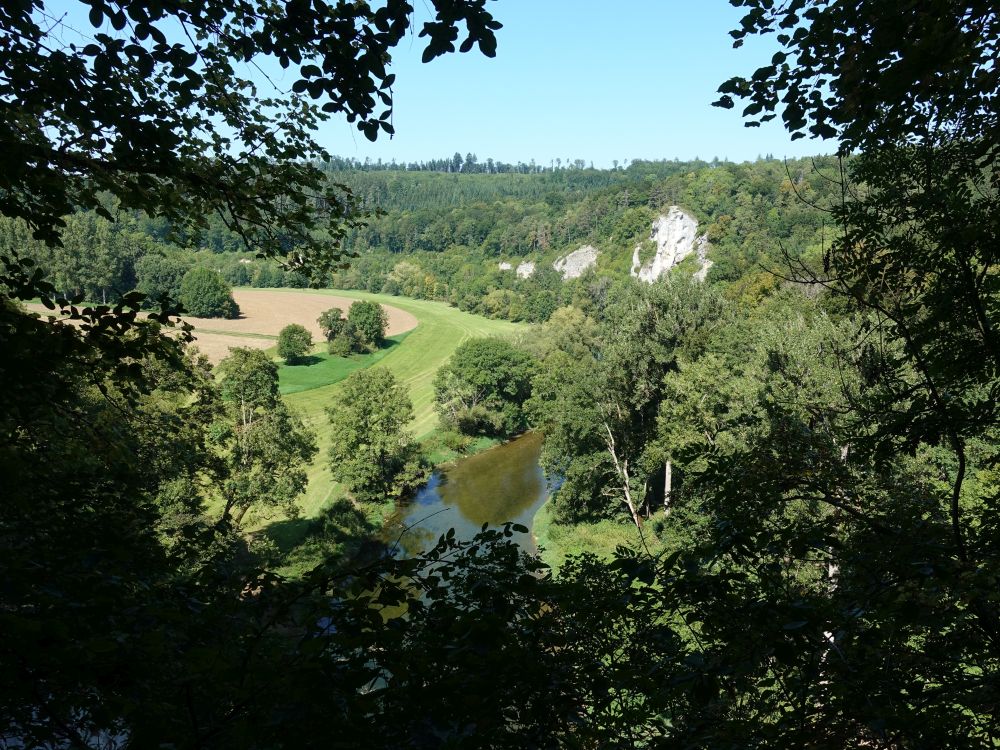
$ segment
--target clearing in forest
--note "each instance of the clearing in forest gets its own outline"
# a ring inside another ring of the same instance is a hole
[[[234,289],[233,296],[241,311],[240,317],[236,319],[203,318],[185,317],[196,329],[202,329],[219,334],[236,335],[257,334],[276,337],[282,328],[292,323],[303,325],[312,335],[315,341],[322,341],[322,333],[317,321],[320,314],[333,307],[339,307],[346,314],[354,299],[327,293],[323,290],[279,289],[241,289]],[[383,304],[389,320],[387,335],[392,336],[416,328],[418,320],[413,314],[388,304]]]
[[[316,344],[324,339],[317,320],[321,313],[333,307],[340,307],[345,315],[355,299],[320,290],[316,291],[295,289],[242,289],[233,290],[233,296],[240,309],[240,317],[235,319],[183,317],[184,321],[194,326],[195,345],[214,365],[224,359],[233,347],[268,349],[276,346],[278,334],[283,327],[293,323],[303,325],[311,334]],[[418,320],[412,313],[390,304],[382,304],[388,316],[387,336],[394,337],[416,328]],[[54,314],[40,303],[29,303],[25,307],[44,316]]]

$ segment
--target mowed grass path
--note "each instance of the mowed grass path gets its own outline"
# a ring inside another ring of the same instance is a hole
[[[489,319],[463,312],[444,303],[352,291],[294,289],[289,291],[376,301],[412,313],[419,321],[418,326],[372,366],[388,368],[407,389],[414,406],[415,417],[409,428],[418,439],[425,437],[439,425],[433,405],[433,380],[436,373],[461,343],[470,338],[486,336],[513,338],[527,330],[527,325]],[[309,470],[309,486],[300,503],[305,517],[315,516],[331,499],[339,489],[331,477],[326,458],[330,441],[326,411],[340,385],[336,383],[284,396],[286,402],[300,414],[317,435],[319,451]],[[285,290],[275,289],[273,294],[282,294]]]

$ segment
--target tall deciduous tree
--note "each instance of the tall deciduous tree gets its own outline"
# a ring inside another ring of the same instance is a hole
[[[577,344],[567,343],[568,351],[557,351],[546,359],[536,380],[529,408],[534,423],[547,431],[542,461],[548,472],[566,477],[556,496],[556,507],[569,518],[606,513],[623,505],[635,526],[641,526],[641,514],[650,509],[655,474],[658,478],[666,459],[656,443],[656,416],[662,397],[664,377],[675,368],[680,353],[701,351],[710,332],[722,317],[723,306],[718,295],[693,280],[669,278],[652,286],[633,284],[606,313],[606,322],[593,353],[585,354]]]
[[[468,340],[457,348],[448,362],[436,374],[434,382],[436,409],[445,423],[467,434],[488,434],[509,436],[524,430],[528,426],[523,407],[531,394],[531,382],[537,364],[532,356],[505,340],[497,338],[482,338]]]
[[[346,318],[342,316],[341,308],[331,308],[320,315],[318,323],[328,342],[328,352],[340,356],[347,356],[356,348],[357,342],[353,324]]]
[[[180,300],[188,314],[197,317],[211,317],[234,318],[239,317],[239,308],[232,296],[231,287],[218,272],[203,267],[195,267],[186,272],[181,281],[180,290]]]
[[[998,381],[996,253],[1000,231],[997,169],[1000,73],[994,63],[1000,35],[995,9],[990,3],[914,3],[751,0],[736,39],[775,32],[781,49],[766,67],[722,85],[722,107],[743,98],[750,125],[781,115],[791,133],[836,139],[840,154],[858,154],[841,169],[842,201],[831,209],[841,231],[824,253],[822,270],[792,257],[794,275],[823,285],[857,311],[861,330],[850,367],[859,389],[842,407],[840,450],[832,449],[818,411],[810,419],[790,408],[769,409],[769,434],[741,473],[756,480],[754,488],[720,483],[712,502],[728,502],[731,533],[714,539],[714,549],[728,549],[727,573],[751,582],[738,568],[751,562],[758,570],[802,573],[801,586],[779,595],[783,582],[767,573],[753,582],[776,593],[771,602],[788,614],[808,600],[807,615],[781,627],[815,634],[792,645],[777,677],[784,689],[806,698],[787,714],[832,745],[863,737],[872,744],[968,747],[996,742],[995,712],[1000,614],[994,602],[995,580],[980,573],[998,567],[994,517]],[[833,509],[809,523],[776,523],[764,534],[749,517],[779,516],[795,501]],[[754,650],[731,629],[722,639],[735,659],[745,661]],[[837,562],[809,586],[806,568],[832,554]],[[768,479],[768,456],[783,458],[784,472]],[[722,606],[713,620],[732,618],[734,609]],[[784,710],[792,701],[778,699],[769,710]],[[802,565],[789,564],[794,549],[801,550]],[[916,660],[910,650],[915,643],[926,644]],[[794,744],[794,732],[787,731],[780,744]],[[871,673],[872,660],[890,668]]]
[[[278,340],[278,355],[285,359],[286,363],[295,364],[305,358],[312,346],[312,340],[311,335],[305,327],[299,324],[291,324],[281,329]]]
[[[335,479],[345,484],[358,499],[370,501],[397,497],[423,479],[423,471],[417,447],[407,429],[407,425],[413,417],[413,407],[408,395],[389,370],[382,368],[373,368],[354,373],[345,380],[328,411],[331,424],[331,446],[329,454],[331,470]]]
[[[376,302],[366,301],[355,301],[348,310],[347,317],[359,346],[374,352],[383,344],[388,325],[388,317],[383,307]]]
[[[223,518],[239,525],[251,509],[265,514],[279,508],[291,517],[297,515],[295,501],[305,488],[308,481],[304,467],[317,451],[314,436],[279,398],[277,368],[271,359],[259,349],[235,348],[219,365],[221,390],[229,412],[228,418],[217,430],[216,438],[225,452],[229,473],[222,490],[225,503]]]
[[[172,256],[165,256],[157,253],[145,255],[138,259],[135,266],[136,276],[136,291],[146,295],[146,305],[158,304],[159,298],[166,297],[176,302],[180,300],[181,284],[183,278],[190,268],[190,262],[180,257]]]

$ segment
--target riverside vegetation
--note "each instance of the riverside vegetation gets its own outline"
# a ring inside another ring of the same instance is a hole
[[[88,3],[94,43],[64,49],[39,0],[0,11],[0,100],[11,115],[0,130],[1,341],[0,542],[0,740],[15,747],[658,747],[981,748],[1000,744],[1000,529],[997,525],[1000,364],[996,251],[1000,230],[998,22],[992,4],[738,0],[746,14],[733,40],[772,33],[780,50],[757,72],[722,83],[718,105],[835,143],[839,156],[785,164],[635,162],[623,170],[499,165],[467,154],[402,170],[347,163],[325,154],[310,134],[330,113],[344,113],[368,138],[392,131],[389,53],[409,29],[410,5],[203,2],[183,9],[149,2]],[[421,323],[394,346],[368,334],[355,372],[332,368],[311,387],[281,394],[282,372],[309,367],[240,348],[214,370],[194,350],[170,300],[184,296],[184,281],[226,305],[225,284],[352,287],[340,296],[400,306]],[[342,542],[370,537],[373,520],[426,473],[421,454],[504,438],[528,427],[546,473],[560,481],[537,528],[557,572],[517,544],[523,524],[484,525],[471,540],[447,530],[403,558],[366,548],[349,558]],[[702,281],[687,261],[650,285],[632,279],[633,257],[647,255],[651,221],[674,205],[700,221],[713,263]],[[494,55],[499,25],[483,2],[432,0],[435,18],[423,27],[426,60],[459,49]],[[291,92],[271,100],[236,74],[234,60],[290,67]],[[582,244],[598,248],[596,268],[566,280],[551,265]],[[46,322],[19,304],[37,298],[66,317]],[[166,43],[174,24],[189,32],[184,43]],[[532,275],[499,264],[533,261]],[[268,534],[249,522],[271,516]]]

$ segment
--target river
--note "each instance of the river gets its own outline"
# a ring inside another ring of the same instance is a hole
[[[486,524],[498,526],[509,520],[529,528],[529,534],[515,534],[515,539],[525,550],[533,553],[537,551],[530,529],[536,512],[548,498],[551,489],[539,464],[542,442],[541,433],[528,433],[512,441],[459,461],[442,470],[435,471],[430,480],[410,501],[401,506],[385,531],[385,541],[391,545],[398,539],[402,553],[409,557],[433,546],[441,535],[454,528],[458,539],[469,540]]]

